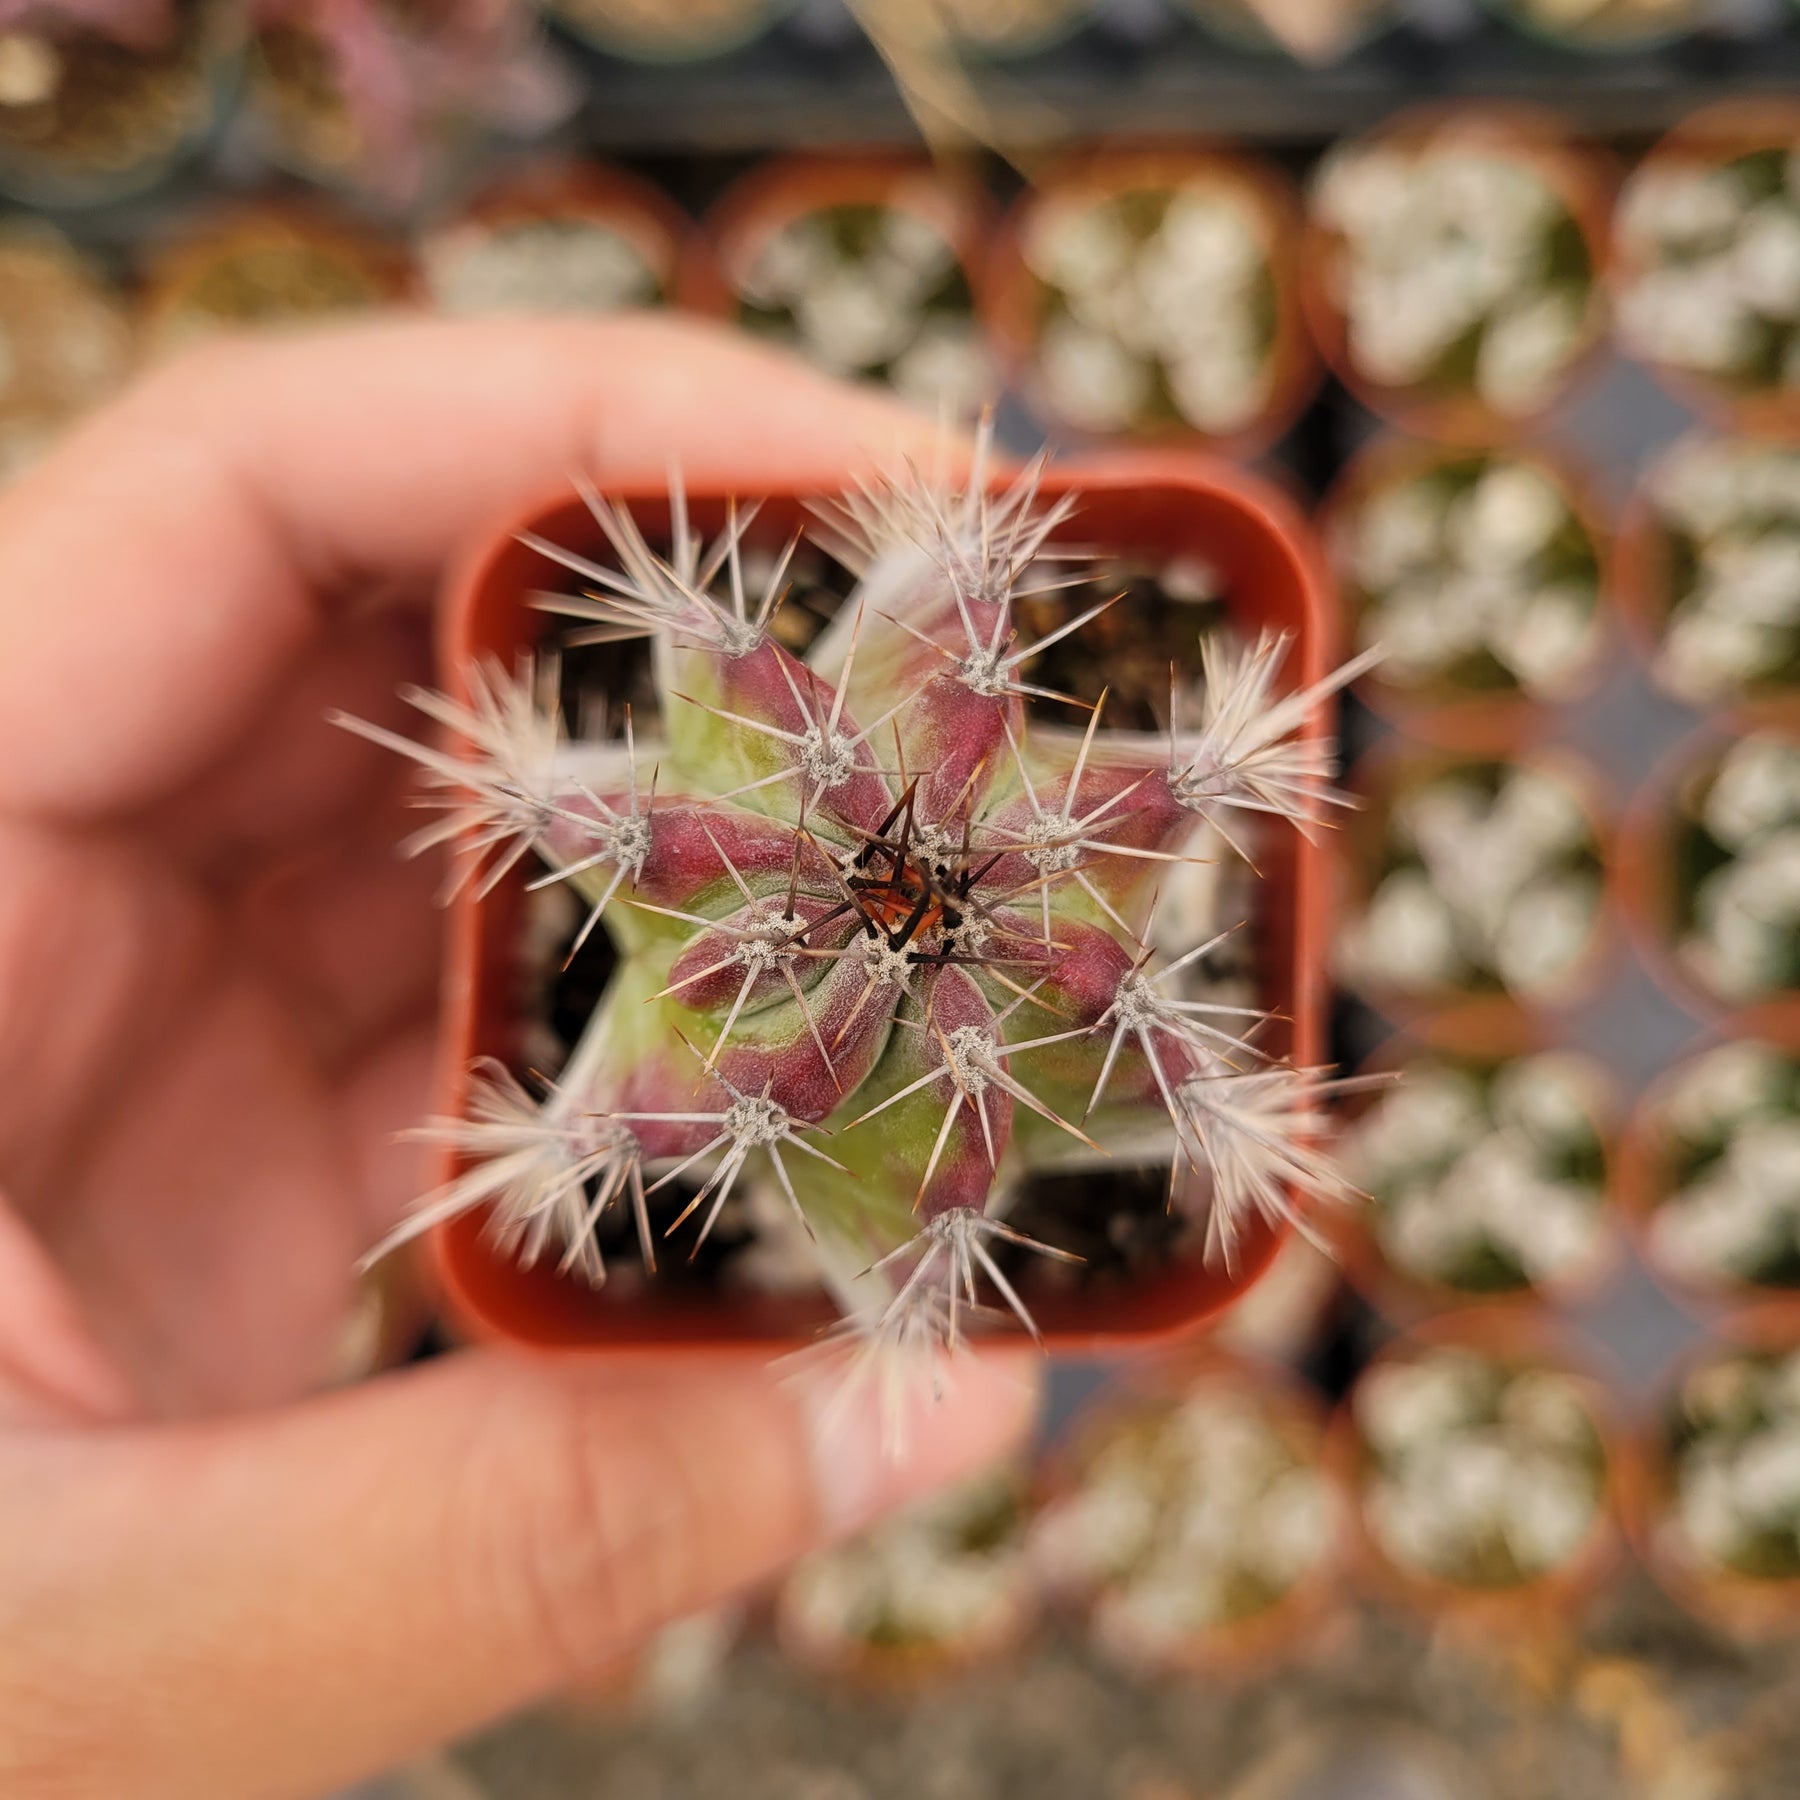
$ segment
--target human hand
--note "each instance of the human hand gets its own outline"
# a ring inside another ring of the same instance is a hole
[[[1025,1428],[1033,1397],[1028,1363],[963,1358],[949,1397],[896,1463],[862,1420],[823,1441],[816,1395],[735,1363],[595,1364],[472,1350],[337,1393],[318,1394],[353,1300],[351,1266],[417,1192],[419,1167],[391,1135],[424,1112],[436,977],[434,868],[396,859],[407,779],[382,752],[323,723],[329,706],[402,729],[396,687],[428,675],[426,600],[445,557],[494,519],[586,468],[603,486],[683,468],[699,484],[756,452],[768,486],[819,480],[922,434],[903,412],[700,326],[646,317],[605,323],[405,324],[210,349],[151,378],[0,500],[0,1791],[13,1800],[227,1800],[318,1794],[601,1668],[659,1623],[754,1581],[802,1550],[995,1456]]]

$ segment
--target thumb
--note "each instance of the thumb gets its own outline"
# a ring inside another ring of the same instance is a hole
[[[855,1530],[884,1510],[978,1468],[1018,1440],[1032,1417],[1036,1373],[1022,1357],[958,1359],[945,1397],[907,1431],[903,1456],[886,1454],[872,1406],[825,1423],[830,1388],[821,1372],[790,1383],[734,1360],[563,1366],[478,1350],[262,1417],[141,1430],[15,1439],[5,1454],[14,1478],[0,1484],[0,1792],[75,1800],[300,1797],[325,1793],[593,1672],[660,1624],[761,1579],[820,1540]]]

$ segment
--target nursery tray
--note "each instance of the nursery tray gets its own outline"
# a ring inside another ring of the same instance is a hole
[[[968,91],[984,119],[1017,121],[1021,160],[1029,167],[1038,144],[1085,137],[1200,136],[1303,148],[1325,137],[1365,129],[1398,108],[1423,100],[1522,100],[1564,111],[1587,133],[1648,136],[1707,102],[1800,87],[1800,16],[1780,5],[1742,5],[1717,25],[1648,48],[1583,50],[1557,47],[1496,21],[1470,0],[1414,0],[1390,27],[1333,63],[1311,67],[1282,53],[1238,50],[1143,0],[1096,5],[1092,24],[1045,50],[1006,59],[965,58]],[[918,143],[920,130],[880,57],[833,0],[733,53],[684,63],[630,63],[574,45],[590,95],[577,129],[583,142],[613,153],[756,151],[783,147]]]

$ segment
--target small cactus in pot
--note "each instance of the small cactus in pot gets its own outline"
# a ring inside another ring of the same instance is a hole
[[[989,487],[984,439],[967,487],[951,490],[913,474],[860,486],[821,513],[815,534],[857,581],[802,659],[783,646],[779,617],[795,552],[752,550],[742,510],[705,546],[675,489],[668,550],[654,550],[631,515],[589,488],[583,496],[612,550],[610,564],[533,542],[587,583],[585,596],[544,596],[547,609],[578,620],[567,645],[648,638],[656,718],[621,716],[617,733],[570,739],[531,681],[496,666],[466,672],[469,703],[416,696],[468,746],[460,755],[359,728],[420,762],[443,813],[422,840],[461,846],[463,879],[492,885],[530,856],[540,884],[568,884],[587,908],[577,942],[603,928],[618,955],[609,983],[558,1075],[529,1089],[507,1070],[477,1075],[464,1116],[428,1128],[461,1158],[458,1174],[417,1208],[395,1241],[479,1208],[501,1248],[599,1285],[608,1274],[596,1226],[630,1215],[646,1271],[667,1235],[703,1243],[740,1187],[771,1187],[816,1254],[820,1276],[884,1375],[1008,1312],[1035,1333],[1018,1260],[1069,1256],[1016,1223],[1017,1198],[1035,1171],[1096,1163],[1167,1170],[1169,1203],[1225,1264],[1252,1219],[1291,1219],[1350,1190],[1312,1135],[1323,1074],[1258,1049],[1264,1015],[1206,985],[1207,962],[1238,921],[1214,918],[1169,946],[1170,890],[1256,827],[1310,826],[1328,800],[1331,748],[1308,721],[1360,662],[1295,693],[1277,690],[1285,644],[1277,633],[1204,651],[1202,690],[1163,734],[1116,732],[1033,677],[1037,661],[1113,603],[1103,596],[1033,642],[1019,640],[1019,603],[1088,578],[1056,542],[1074,501],[1039,502],[1039,464],[1005,490]]]

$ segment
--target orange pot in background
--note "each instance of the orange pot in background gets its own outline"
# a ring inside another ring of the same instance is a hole
[[[1252,635],[1265,625],[1296,637],[1284,675],[1298,687],[1323,677],[1334,649],[1328,578],[1302,518],[1256,478],[1200,456],[1123,455],[1051,469],[1042,489],[1046,501],[1072,490],[1083,496],[1069,536],[1086,548],[1156,558],[1202,557],[1222,574],[1233,621]],[[779,1352],[809,1343],[833,1316],[823,1295],[680,1294],[651,1285],[641,1296],[610,1298],[545,1266],[522,1270],[487,1245],[480,1216],[464,1216],[432,1234],[437,1268],[452,1308],[474,1332],[544,1348]],[[550,575],[547,563],[514,535],[526,528],[581,555],[606,556],[600,528],[574,493],[532,508],[491,539],[456,575],[439,618],[440,686],[466,702],[466,671],[481,656],[510,663],[544,634],[546,619],[529,601]],[[1265,1047],[1306,1067],[1322,1061],[1331,914],[1324,849],[1283,828],[1263,845],[1252,951],[1276,1019]],[[461,1115],[472,1058],[516,1058],[522,1025],[515,1002],[523,878],[514,877],[480,900],[465,889],[449,913],[437,1113]],[[1259,1220],[1246,1231],[1234,1272],[1208,1266],[1196,1252],[1126,1289],[1095,1298],[1047,1290],[1031,1302],[1050,1346],[1075,1353],[1149,1343],[1194,1327],[1229,1306],[1271,1263],[1283,1235]],[[695,529],[712,534],[724,525],[728,497],[759,493],[751,446],[742,481],[691,483],[689,501]],[[768,495],[750,536],[777,545],[800,523],[808,493]],[[663,488],[640,481],[618,491],[653,542],[669,528]],[[1316,739],[1330,732],[1322,711],[1304,734]],[[447,1156],[435,1176],[446,1180],[459,1165]]]
[[[1589,668],[1567,693],[1539,700],[1518,686],[1488,691],[1446,679],[1407,685],[1395,680],[1381,663],[1357,684],[1355,692],[1375,711],[1411,736],[1458,751],[1502,753],[1541,732],[1547,712],[1585,700],[1607,675],[1613,581],[1609,530],[1591,485],[1564,450],[1535,445],[1491,452],[1539,471],[1555,483],[1594,548],[1598,573],[1596,622],[1599,638]],[[1346,539],[1361,505],[1374,494],[1444,467],[1473,460],[1491,453],[1388,435],[1371,443],[1344,468],[1320,505],[1316,524],[1343,593],[1349,634],[1354,644],[1363,607],[1352,575]]]
[[[1717,1321],[1718,1337],[1693,1351],[1666,1382],[1639,1433],[1639,1445],[1632,1462],[1633,1476],[1624,1491],[1624,1516],[1634,1551],[1662,1588],[1696,1617],[1742,1643],[1753,1644],[1800,1633],[1800,1575],[1760,1579],[1699,1558],[1670,1520],[1676,1489],[1673,1435],[1680,1395],[1689,1379],[1746,1353],[1782,1354],[1800,1350],[1800,1323],[1790,1306],[1751,1306]]]
[[[1300,310],[1298,268],[1303,219],[1298,195],[1289,179],[1269,161],[1237,150],[1173,147],[1102,148],[1064,157],[1042,173],[1008,214],[984,264],[981,295],[983,317],[1009,373],[1036,414],[1054,426],[1097,437],[1170,444],[1202,444],[1223,455],[1250,459],[1270,447],[1291,428],[1317,391],[1322,374]],[[1035,220],[1055,206],[1098,204],[1108,196],[1134,190],[1179,189],[1188,185],[1229,189],[1243,196],[1262,227],[1275,311],[1267,360],[1272,371],[1267,399],[1254,419],[1237,430],[1215,436],[1181,420],[1126,428],[1117,433],[1099,432],[1061,414],[1036,363],[1042,328],[1040,305],[1043,283],[1027,263],[1024,244]]]
[[[1632,937],[1641,960],[1674,1003],[1729,1035],[1767,1035],[1785,1042],[1800,1034],[1800,991],[1786,990],[1741,1005],[1715,992],[1685,966],[1678,953],[1682,905],[1674,866],[1685,795],[1707,780],[1736,740],[1707,723],[1686,737],[1670,751],[1626,805],[1610,864],[1613,901]],[[1772,735],[1791,737],[1793,731],[1783,728]]]
[[[1598,1203],[1608,1226],[1606,1249],[1579,1273],[1557,1283],[1526,1282],[1513,1290],[1490,1292],[1455,1285],[1400,1267],[1383,1251],[1375,1224],[1376,1198],[1333,1211],[1322,1220],[1351,1282],[1383,1317],[1405,1325],[1458,1309],[1515,1310],[1576,1304],[1605,1285],[1617,1270],[1623,1245],[1613,1219],[1620,1147],[1618,1085],[1598,1059],[1582,1056],[1604,1080],[1606,1116],[1595,1121],[1606,1169]],[[1431,1017],[1389,1036],[1356,1072],[1365,1076],[1395,1076],[1399,1079],[1353,1093],[1337,1108],[1340,1138],[1407,1078],[1405,1072],[1416,1064],[1443,1059],[1489,1071],[1511,1060],[1560,1048],[1545,1017],[1510,1004],[1483,1010],[1477,1035],[1457,1028],[1449,1035],[1465,1039],[1452,1048],[1435,1032]]]
[[[1508,744],[1479,754],[1427,748],[1391,736],[1368,750],[1353,767],[1345,788],[1360,804],[1340,815],[1337,827],[1338,912],[1345,931],[1364,914],[1383,873],[1390,811],[1400,792],[1466,764],[1513,763],[1540,759],[1568,777],[1581,798],[1595,848],[1601,883],[1599,906],[1585,949],[1554,995],[1516,997],[1504,990],[1435,984],[1413,988],[1340,970],[1342,984],[1362,997],[1371,1008],[1433,1046],[1476,1055],[1505,1034],[1520,1007],[1553,1014],[1568,1013],[1589,1001],[1609,977],[1618,948],[1606,930],[1606,870],[1611,861],[1610,835],[1611,799],[1604,777],[1580,756],[1557,745],[1541,745],[1524,731]]]
[[[1657,1210],[1669,1200],[1674,1176],[1671,1164],[1682,1140],[1665,1113],[1682,1079],[1697,1062],[1737,1042],[1753,1042],[1789,1056],[1800,1055],[1800,1029],[1783,1040],[1773,1035],[1710,1041],[1664,1072],[1644,1093],[1633,1110],[1618,1147],[1616,1193],[1639,1255],[1659,1284],[1711,1325],[1721,1307],[1744,1309],[1771,1319],[1791,1315],[1800,1325],[1800,1285],[1790,1290],[1723,1275],[1713,1279],[1671,1267],[1657,1246],[1651,1229]]]
[[[1660,471],[1702,439],[1703,433],[1684,438],[1642,472],[1622,512],[1615,547],[1615,588],[1619,612],[1633,643],[1658,686],[1685,704],[1751,730],[1766,724],[1800,724],[1800,685],[1775,683],[1749,687],[1738,697],[1709,702],[1674,691],[1656,668],[1674,603],[1671,534],[1651,495]]]
[[[1635,1444],[1611,1397],[1610,1385],[1577,1354],[1561,1331],[1542,1316],[1510,1308],[1478,1307],[1416,1325],[1384,1349],[1370,1364],[1332,1418],[1329,1452],[1351,1498],[1353,1549],[1364,1585],[1373,1596],[1470,1631],[1557,1637],[1570,1635],[1619,1565],[1626,1545],[1621,1516],[1640,1482]],[[1463,1584],[1392,1560],[1367,1520],[1363,1495],[1371,1457],[1353,1412],[1357,1392],[1372,1372],[1440,1348],[1465,1348],[1514,1370],[1542,1367],[1576,1380],[1604,1459],[1593,1525],[1574,1554],[1545,1574],[1508,1586],[1485,1587]]]
[[[738,323],[745,317],[747,283],[759,256],[776,234],[810,213],[846,207],[881,207],[918,219],[929,227],[951,250],[965,303],[956,310],[966,318],[970,343],[982,350],[975,306],[977,271],[991,232],[991,202],[978,182],[948,178],[921,158],[899,153],[866,152],[831,155],[798,153],[764,160],[732,184],[707,212],[678,278],[679,303],[704,315]],[[991,376],[984,373],[976,405],[954,404],[951,411],[968,414],[993,397]],[[853,375],[867,373],[864,368],[826,364],[833,373]],[[932,396],[914,393],[910,397],[932,411]],[[803,355],[811,354],[804,343],[794,344]],[[779,341],[794,341],[777,331]]]
[[[905,1698],[972,1678],[1013,1661],[1028,1643],[1037,1618],[1029,1604],[1022,1604],[984,1630],[947,1643],[893,1645],[820,1638],[810,1633],[777,1598],[773,1616],[773,1633],[783,1655],[817,1679],[866,1695]]]
[[[1430,103],[1402,111],[1353,143],[1360,147],[1390,147],[1405,152],[1448,141],[1520,161],[1538,174],[1563,202],[1587,251],[1591,288],[1591,342],[1570,362],[1548,404],[1518,416],[1502,415],[1471,391],[1434,392],[1430,385],[1386,386],[1364,377],[1349,355],[1346,321],[1336,296],[1344,263],[1343,239],[1310,212],[1299,266],[1301,299],[1316,345],[1345,388],[1372,411],[1417,434],[1455,445],[1483,446],[1507,442],[1528,433],[1573,392],[1605,347],[1604,280],[1615,173],[1609,157],[1596,146],[1571,138],[1557,114],[1528,106]]]
[[[416,274],[405,249],[322,208],[285,202],[258,202],[200,215],[152,253],[145,281],[141,328],[151,353],[167,352],[220,330],[334,320],[342,316],[410,302],[417,297]]]
[[[1658,141],[1633,171],[1631,184],[1693,167],[1715,167],[1767,148],[1791,152],[1800,147],[1800,102],[1781,96],[1740,95],[1692,114]],[[1675,397],[1728,428],[1754,436],[1791,437],[1800,430],[1800,390],[1742,391],[1721,378],[1647,359],[1646,365]],[[1621,295],[1644,270],[1615,231],[1608,274],[1616,298]]]
[[[1038,1511],[1070,1496],[1081,1486],[1085,1470],[1112,1439],[1163,1420],[1189,1396],[1210,1391],[1242,1392],[1269,1415],[1305,1465],[1315,1468],[1325,1484],[1329,1511],[1324,1550],[1318,1562],[1266,1609],[1187,1637],[1177,1649],[1122,1640],[1100,1644],[1104,1653],[1139,1677],[1201,1677],[1247,1685],[1305,1654],[1338,1620],[1342,1604],[1341,1575],[1347,1536],[1348,1501],[1327,1452],[1328,1410],[1320,1393],[1281,1362],[1226,1351],[1209,1338],[1171,1348],[1120,1366],[1108,1387],[1078,1413],[1045,1461],[1039,1484]],[[1066,1616],[1093,1629],[1092,1609],[1107,1585],[1099,1583],[1047,1584],[1051,1603]]]
[[[656,301],[672,304],[682,272],[702,264],[709,253],[694,221],[656,185],[617,167],[592,161],[550,162],[515,168],[484,189],[458,213],[429,232],[418,246],[424,286],[436,304],[455,311],[442,294],[442,272],[453,270],[457,257],[480,240],[516,228],[564,221],[609,227],[633,247],[656,282]]]

